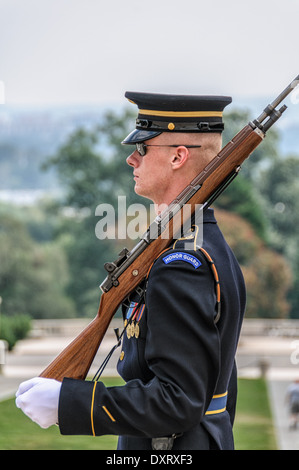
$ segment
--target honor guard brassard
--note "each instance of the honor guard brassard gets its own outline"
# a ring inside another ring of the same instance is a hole
[[[164,132],[184,132],[201,133],[214,132],[221,133],[224,128],[222,117],[224,108],[232,101],[231,97],[225,96],[193,95],[177,95],[135,92],[126,91],[125,96],[131,103],[138,105],[138,116],[136,120],[136,129],[129,134],[123,141],[122,144],[133,144],[145,141],[155,137]]]

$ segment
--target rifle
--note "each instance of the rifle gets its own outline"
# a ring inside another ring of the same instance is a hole
[[[162,251],[168,248],[175,234],[180,233],[181,228],[200,205],[205,209],[216,199],[238,174],[242,164],[263,140],[268,130],[281,116],[288,106],[284,105],[279,109],[275,109],[299,83],[299,74],[278,97],[270,104],[264,110],[258,118],[248,123],[214,158],[191,182],[177,197],[163,213],[156,217],[140,240],[130,252],[125,247],[114,262],[105,264],[108,275],[101,285],[102,293],[97,315],[89,324],[48,366],[39,376],[62,381],[64,377],[79,379],[85,379],[104,336],[113,317],[121,303],[133,293],[145,278],[150,267]],[[182,211],[185,204],[190,206],[190,211]]]

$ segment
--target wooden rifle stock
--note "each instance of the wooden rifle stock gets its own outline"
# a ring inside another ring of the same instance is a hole
[[[156,224],[159,230],[155,238],[150,238],[150,226],[146,235],[131,252],[124,252],[118,262],[110,263],[111,273],[101,286],[103,291],[97,315],[91,322],[53,361],[40,375],[42,377],[53,378],[60,381],[65,377],[80,379],[85,379],[95,356],[109,325],[119,306],[136,288],[145,278],[150,267],[159,254],[169,246],[175,234],[180,232],[182,226],[185,222],[186,211],[182,211],[184,204],[189,204],[193,215],[198,204],[209,205],[238,172],[242,163],[263,140],[265,133],[280,116],[287,107],[283,106],[278,112],[275,108],[299,82],[299,76],[284,90],[274,102],[265,109],[258,119],[245,126],[219,153],[185,189],[170,206],[166,224],[162,216]],[[162,236],[167,232],[169,236]],[[261,123],[266,120],[265,124]]]

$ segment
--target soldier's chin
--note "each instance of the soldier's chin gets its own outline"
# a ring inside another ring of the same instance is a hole
[[[137,181],[135,184],[134,190],[136,194],[145,198],[152,200],[152,199],[140,185],[139,186]]]

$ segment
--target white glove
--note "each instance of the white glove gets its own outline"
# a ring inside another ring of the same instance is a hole
[[[16,406],[21,409],[31,420],[37,423],[40,427],[45,428],[58,423],[58,407],[60,390],[62,384],[56,380],[38,377],[37,377],[21,383],[16,393]]]

